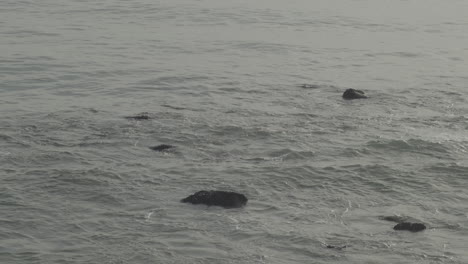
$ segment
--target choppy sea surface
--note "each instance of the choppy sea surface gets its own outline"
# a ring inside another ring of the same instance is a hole
[[[407,0],[295,0],[291,1],[163,0],[102,1],[70,0],[1,0],[0,13],[0,263],[328,263],[468,263],[468,0]],[[180,199],[200,190],[220,190],[241,192],[249,198],[248,206],[236,210],[179,203]],[[428,225],[426,231],[415,233],[392,230],[394,223],[383,221],[378,216],[406,216]],[[362,89],[370,99],[346,101],[340,97],[346,88]],[[148,148],[160,144],[174,145],[174,151],[156,152]],[[132,120],[124,117],[146,112],[150,120]]]

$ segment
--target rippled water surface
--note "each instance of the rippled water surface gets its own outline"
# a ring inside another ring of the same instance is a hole
[[[377,263],[467,263],[468,225],[468,22],[468,1],[396,0],[318,0],[270,1],[182,0],[166,1],[2,0],[0,10],[0,263]],[[178,201],[195,191],[212,189],[241,192],[250,199],[246,207],[238,209],[188,205]],[[405,216],[428,225],[424,232],[414,233],[392,230],[394,223],[381,220],[379,216]],[[346,88],[363,89],[370,99],[346,101],[340,97]],[[156,152],[148,148],[160,144],[174,145],[174,151]],[[150,120],[134,120],[124,117],[146,112]]]

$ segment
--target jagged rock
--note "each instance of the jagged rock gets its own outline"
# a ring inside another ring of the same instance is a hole
[[[248,200],[245,195],[233,192],[220,191],[216,191],[210,190],[212,191],[199,191],[181,200],[182,203],[200,204],[204,204],[210,206],[220,206],[226,208],[238,208],[246,205]]]

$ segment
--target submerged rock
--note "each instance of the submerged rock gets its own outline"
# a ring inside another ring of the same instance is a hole
[[[341,250],[346,248],[349,246],[345,245],[340,246],[332,245],[326,245],[326,248],[333,249]]]
[[[413,232],[417,232],[422,231],[426,229],[426,227],[424,224],[420,223],[402,222],[394,226],[393,230],[405,230]]]
[[[162,152],[167,151],[171,149],[175,148],[175,146],[165,144],[161,144],[161,145],[154,146],[152,147],[148,147],[152,150]]]
[[[407,217],[397,216],[379,216],[379,219],[383,220],[388,221],[399,223],[401,223],[407,221],[408,219]]]
[[[313,84],[304,84],[300,85],[301,88],[310,89],[315,89],[320,87],[319,85]]]
[[[351,100],[352,99],[359,99],[368,98],[364,93],[363,91],[355,89],[350,89],[352,88],[348,89],[343,93],[342,97],[345,99]]]
[[[210,190],[212,191],[199,191],[181,200],[182,203],[200,204],[204,204],[210,206],[220,206],[226,208],[238,208],[246,205],[248,200],[245,195],[233,192],[220,191],[216,191]]]
[[[149,114],[145,112],[143,113],[142,113],[132,116],[126,116],[125,118],[129,119],[138,120],[149,120],[150,118]]]

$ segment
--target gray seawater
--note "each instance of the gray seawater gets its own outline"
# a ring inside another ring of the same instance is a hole
[[[468,96],[468,1],[460,0],[307,0],[279,1],[173,0],[91,1],[81,0],[1,0],[0,11],[0,263],[412,263],[468,263]],[[239,209],[186,205],[178,201],[195,191],[211,189],[242,192],[250,199],[246,207]],[[378,219],[384,215],[408,216],[428,225],[427,231],[416,233],[393,231],[393,223]],[[370,99],[346,101],[340,97],[345,88],[363,89]],[[174,152],[156,153],[147,147],[165,143],[177,146]],[[147,111],[151,120],[134,121],[123,117]],[[341,250],[326,245],[347,246]]]

